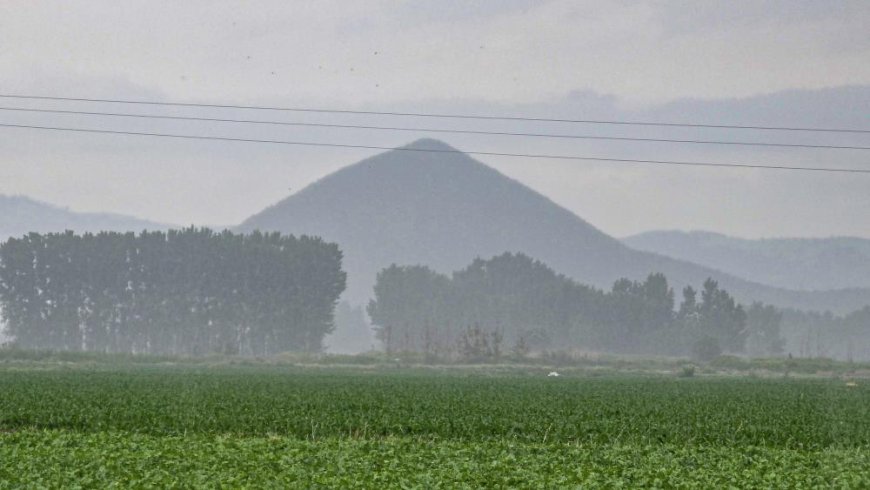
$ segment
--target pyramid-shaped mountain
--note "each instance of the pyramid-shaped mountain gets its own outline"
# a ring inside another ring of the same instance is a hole
[[[396,150],[388,151],[337,171],[244,221],[237,229],[244,231],[260,230],[317,235],[339,244],[345,255],[344,266],[348,274],[347,299],[358,304],[368,301],[378,271],[391,264],[423,264],[445,273],[460,269],[477,257],[487,258],[508,251],[525,253],[580,282],[608,288],[618,277],[641,278],[652,272],[663,272],[677,288],[687,284],[698,285],[711,275],[743,301],[759,300],[779,305],[847,311],[870,303],[870,292],[862,290],[827,292],[798,292],[762,286],[697,265],[631,249],[535,191],[437,140],[423,139]]]

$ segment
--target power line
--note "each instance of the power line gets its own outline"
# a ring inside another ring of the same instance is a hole
[[[500,152],[472,151],[400,147],[386,147],[382,146],[272,140],[193,135],[90,129],[11,124],[0,123],[0,127],[101,134],[146,136],[182,139],[274,144],[321,147],[406,151],[411,152],[442,153],[461,154],[485,156],[496,156],[564,160],[587,161],[596,161],[616,163],[673,165],[684,166],[747,168],[838,173],[853,173],[870,174],[870,169],[803,167],[776,165],[721,163],[615,158],[562,155],[507,153]]]
[[[7,94],[0,94],[0,98],[59,101],[89,102],[163,106],[261,110],[292,112],[398,116],[459,119],[570,123],[641,126],[674,127],[751,130],[790,131],[870,134],[870,129],[840,128],[780,127],[772,126],[682,123],[672,123],[641,121],[596,120],[551,118],[516,116],[501,116],[458,114],[444,114],[413,112],[376,111],[264,106],[253,106],[226,104],[167,102],[115,99],[82,98]]]
[[[27,108],[0,107],[0,111],[9,111],[96,116],[122,117],[152,119],[253,124],[304,127],[354,129],[417,132],[529,137],[546,138],[644,142],[746,146],[825,149],[870,150],[868,146],[850,146],[809,144],[733,141],[720,141],[685,139],[645,138],[590,135],[578,135],[543,133],[513,132],[435,128],[425,128],[359,125],[302,122],[224,118],[123,113],[82,111]]]

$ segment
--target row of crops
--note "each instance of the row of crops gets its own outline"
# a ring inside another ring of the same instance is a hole
[[[657,486],[675,482],[726,485],[734,478],[764,486],[781,486],[789,482],[812,486],[823,484],[860,487],[870,482],[870,388],[836,380],[631,377],[546,377],[538,373],[516,375],[400,370],[365,372],[261,366],[213,368],[153,366],[115,369],[0,369],[0,481],[48,486],[70,479],[81,482],[101,475],[131,484],[198,486],[222,481],[227,486],[295,485],[354,486],[411,485],[456,487],[464,485],[549,486],[620,481],[631,486]]]
[[[124,488],[493,488],[569,488],[574,487],[639,488],[867,488],[870,483],[870,456],[865,449],[830,449],[822,451],[801,451],[784,449],[622,444],[612,445],[545,443],[518,443],[507,440],[480,443],[451,440],[438,442],[411,438],[363,439],[330,438],[314,442],[285,437],[233,437],[212,435],[162,436],[108,432],[83,434],[47,430],[0,435],[0,489],[27,486],[42,488],[104,488],[117,481]]]

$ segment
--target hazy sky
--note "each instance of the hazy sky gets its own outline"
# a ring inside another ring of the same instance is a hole
[[[43,2],[6,0],[0,4],[0,89],[1,93],[381,110],[396,110],[741,124],[870,127],[870,3],[826,1],[529,1],[469,2],[465,1],[133,2]],[[83,211],[109,211],[178,224],[234,224],[329,172],[372,154],[366,151],[71,134],[0,128],[0,193],[23,194]],[[870,235],[870,176],[597,164],[493,157],[480,160],[542,192],[605,231],[618,236],[656,228],[706,229],[744,236]],[[868,167],[870,151],[772,149],[439,135],[459,149],[721,162]],[[464,128],[606,135],[828,143],[870,146],[870,136],[640,129],[557,124],[462,123],[448,120],[158,108],[0,100],[0,106],[122,111],[438,128]],[[396,146],[430,134],[418,131],[392,132],[190,123],[0,112],[1,122],[355,144]]]

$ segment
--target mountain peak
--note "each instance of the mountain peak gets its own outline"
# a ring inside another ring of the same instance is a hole
[[[440,140],[429,138],[421,138],[399,148],[402,149],[420,151],[459,152],[459,150]]]
[[[677,290],[688,284],[697,285],[712,276],[740,300],[758,300],[782,306],[808,306],[809,297],[749,283],[708,268],[630,249],[544,196],[441,141],[426,138],[371,157],[337,171],[246,220],[237,229],[246,233],[255,229],[314,235],[338,243],[344,254],[343,266],[348,274],[346,298],[354,304],[368,303],[378,272],[392,264],[423,264],[447,274],[466,266],[476,257],[492,257],[508,252],[521,252],[576,280],[600,287],[610,287],[618,278],[642,279],[652,272],[664,272]],[[817,309],[846,310],[819,296]],[[856,297],[863,307],[865,296]]]

